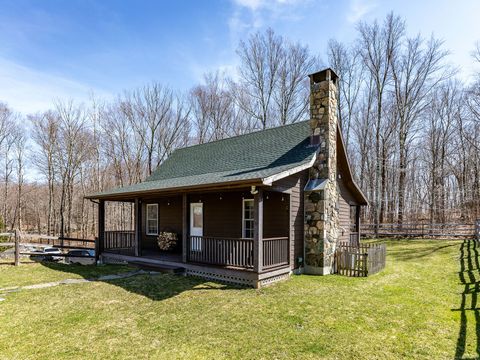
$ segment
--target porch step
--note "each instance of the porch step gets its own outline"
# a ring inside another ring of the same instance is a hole
[[[182,274],[185,272],[185,268],[181,267],[169,266],[171,265],[157,264],[139,261],[129,261],[128,264],[135,267],[145,270],[153,271],[172,274]]]

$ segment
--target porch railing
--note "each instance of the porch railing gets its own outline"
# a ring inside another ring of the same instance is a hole
[[[189,236],[187,258],[189,261],[209,264],[234,266],[249,269],[253,268],[253,239],[239,239],[199,236]]]
[[[105,251],[115,252],[124,254],[133,255],[135,252],[135,232],[132,230],[123,230],[119,231],[104,231],[104,242],[103,247]]]
[[[187,257],[188,261],[202,263],[218,265],[224,265],[252,269],[254,264],[253,257],[253,239],[208,237],[202,236],[189,236]]]
[[[289,243],[289,237],[278,237],[276,238],[263,238],[263,269],[267,269],[284,265],[288,265],[289,261],[289,253],[288,249]]]
[[[239,267],[247,269],[254,269],[254,240],[241,238],[226,238],[198,236],[189,236],[187,255],[188,261],[193,262],[217,265]],[[289,264],[289,237],[278,237],[276,238],[263,238],[263,245],[262,270],[265,270]]]

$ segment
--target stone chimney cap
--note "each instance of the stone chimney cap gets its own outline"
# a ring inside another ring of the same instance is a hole
[[[333,69],[329,68],[328,68],[321,71],[316,72],[309,75],[308,76],[310,77],[311,83],[317,83],[328,80],[332,80],[336,85],[338,77],[338,76],[334,71]]]

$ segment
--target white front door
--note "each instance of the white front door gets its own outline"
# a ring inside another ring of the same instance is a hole
[[[203,236],[203,203],[190,203],[190,230],[191,242],[190,246],[191,250],[196,251],[201,251],[202,247],[202,241],[201,237]]]

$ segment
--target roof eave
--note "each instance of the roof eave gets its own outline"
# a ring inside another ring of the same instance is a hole
[[[312,157],[312,158],[308,163],[302,164],[292,168],[270,176],[262,179],[263,185],[270,186],[276,181],[280,180],[284,178],[302,171],[308,169],[314,165],[316,158],[316,152],[315,152]]]
[[[256,186],[263,185],[263,181],[260,177],[255,179],[239,180],[235,181],[215,183],[187,186],[172,187],[161,189],[157,189],[143,190],[127,192],[117,193],[95,194],[84,196],[85,199],[98,200],[109,200],[116,201],[130,199],[145,195],[160,194],[179,193],[188,192],[205,189],[205,190],[220,189],[224,189],[232,187],[247,186]]]
[[[337,124],[337,133],[340,140],[339,144],[341,145],[345,159],[348,171],[348,175],[349,177],[348,182],[360,200],[358,205],[362,205],[366,206],[369,204],[368,200],[359,186],[358,186],[353,178],[350,164],[346,150],[345,144],[343,139],[343,135],[340,127],[338,123]]]

